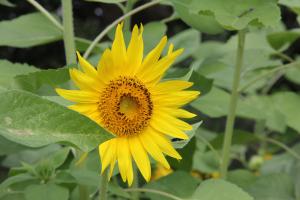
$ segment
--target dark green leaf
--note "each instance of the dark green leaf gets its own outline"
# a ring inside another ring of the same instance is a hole
[[[1,102],[0,107],[0,134],[10,140],[32,147],[40,147],[49,144],[59,142],[66,142],[74,145],[85,151],[89,151],[93,149],[99,144],[112,137],[113,136],[109,134],[97,124],[86,117],[74,111],[68,109],[62,106],[29,93],[21,91],[9,91],[0,93],[0,98]]]
[[[190,200],[196,200],[200,199],[209,200],[254,200],[250,195],[237,186],[231,183],[227,182],[223,180],[209,180],[200,184],[200,186],[198,187]]]
[[[44,16],[40,13],[33,13],[24,15],[12,20],[6,21],[0,21],[0,46],[24,47],[29,47],[48,43],[60,40],[62,39],[62,31],[55,26]]]
[[[189,4],[190,4],[192,0],[172,0],[175,10],[183,21],[192,27],[202,32],[210,34],[216,34],[220,33],[224,31],[222,27],[218,24],[212,15],[210,15],[203,13],[199,13],[195,14],[190,12],[189,8]]]
[[[219,23],[223,26],[228,29],[240,30],[246,28],[249,23],[254,22],[264,26],[273,26],[279,23],[280,18],[280,10],[278,6],[276,0],[263,0],[265,1],[257,0],[213,0],[215,1],[207,0],[193,0],[190,4],[190,8],[191,12],[196,13],[211,13]],[[264,12],[267,10],[269,12]]]
[[[181,198],[185,198],[191,196],[193,192],[196,188],[199,182],[200,181],[194,178],[186,172],[181,171],[177,171],[165,177],[163,177],[158,180],[157,181],[148,183],[145,187],[145,188],[154,189],[170,193]],[[168,198],[160,195],[148,193],[146,195],[150,197],[151,199],[168,200],[170,199]]]
[[[253,184],[246,189],[255,199],[256,200],[294,200],[294,192],[293,183],[289,175],[283,174],[271,174],[273,175],[263,176],[259,177]]]
[[[68,200],[69,196],[69,192],[67,189],[57,185],[53,184],[45,184],[41,185],[31,185],[26,188],[24,192],[25,194],[25,199],[28,200],[40,200],[41,198],[45,200]]]
[[[40,70],[36,68],[27,64],[15,63],[11,63],[10,61],[6,60],[0,60],[0,86],[5,87],[10,87],[14,77],[18,75],[27,74],[38,71]]]
[[[287,49],[290,45],[300,37],[300,29],[293,29],[291,30],[279,32],[270,33],[267,37],[268,41],[273,48],[277,50],[283,50]]]

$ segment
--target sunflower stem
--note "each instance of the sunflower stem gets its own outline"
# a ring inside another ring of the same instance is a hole
[[[151,1],[136,8],[125,14],[117,19],[111,24],[104,29],[92,42],[85,52],[83,57],[86,58],[88,57],[94,48],[96,46],[98,42],[100,42],[103,37],[113,28],[119,23],[123,20],[145,9],[155,5],[161,2],[163,0],[154,0],[156,1]]]
[[[107,198],[108,181],[108,169],[105,169],[102,175],[101,176],[101,180],[99,192],[99,200],[106,200]]]
[[[128,0],[126,4],[125,11],[124,9],[124,14],[126,14],[131,11],[136,1],[137,0]],[[130,16],[124,20],[124,30],[126,31],[130,31],[131,20],[131,16]]]
[[[76,63],[75,46],[74,34],[73,25],[73,13],[72,0],[62,0],[63,18],[63,27],[64,45],[65,49],[66,63],[68,64],[72,64]]]
[[[76,150],[76,154],[77,160],[75,164],[75,165],[79,170],[84,168],[85,164],[85,161],[88,155],[87,153],[83,152],[79,151],[81,150]],[[88,200],[89,198],[89,196],[87,188],[85,185],[80,184],[78,185],[79,195],[79,199],[82,200]]]
[[[48,11],[37,2],[34,0],[27,0],[27,2],[28,2],[32,5],[46,17],[47,17],[48,20],[52,22],[55,26],[61,30],[63,30],[63,27],[58,20],[53,17]]]
[[[238,32],[238,42],[237,53],[235,69],[233,82],[231,95],[229,109],[226,122],[225,133],[223,144],[223,149],[221,166],[220,170],[222,179],[226,179],[228,168],[230,157],[231,144],[233,133],[234,124],[236,115],[236,109],[238,100],[238,96],[239,94],[238,90],[240,79],[240,75],[243,63],[243,58],[245,42],[245,32],[246,31],[242,30]]]
[[[138,175],[138,171],[136,165],[134,168],[133,166],[133,171],[134,179],[133,183],[132,188],[138,188],[139,186]],[[132,195],[132,200],[139,200],[139,193],[137,192],[133,192]]]

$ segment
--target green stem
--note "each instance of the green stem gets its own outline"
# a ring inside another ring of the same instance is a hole
[[[119,23],[123,20],[130,16],[131,16],[138,12],[155,5],[162,1],[163,0],[154,0],[156,1],[152,1],[136,8],[127,13],[116,20],[111,24],[108,26],[95,38],[86,51],[83,57],[86,58],[87,58],[97,44],[99,42],[100,42],[103,37],[113,28]]]
[[[271,70],[267,71],[267,72],[257,76],[242,87],[239,90],[239,92],[245,91],[248,88],[253,84],[254,84],[258,81],[267,77],[279,71],[294,67],[298,66],[299,68],[300,66],[300,62],[298,61],[293,62],[288,64],[282,65],[278,67],[274,68]]]
[[[124,14],[126,14],[131,11],[136,1],[137,0],[128,0],[126,4],[125,11],[124,9]],[[124,22],[124,30],[126,31],[130,31],[130,28],[131,18],[129,17],[125,19]]]
[[[162,196],[167,197],[174,200],[183,200],[183,199],[171,194],[161,191],[153,189],[139,188],[131,188],[127,189],[124,189],[124,191],[131,192],[146,192],[151,193],[158,194]]]
[[[261,136],[256,135],[257,138],[264,141],[271,143],[280,147],[285,150],[291,155],[297,159],[300,160],[300,155],[292,149],[283,143],[278,141],[271,138],[269,138]]]
[[[244,46],[245,42],[245,31],[243,30],[238,32],[238,47],[237,52],[236,63],[232,88],[230,103],[229,108],[229,112],[227,116],[223,146],[223,152],[222,156],[221,169],[220,168],[222,178],[226,179],[228,167],[230,156],[231,143],[232,139],[234,125],[236,114],[236,110],[238,98],[239,92],[238,94],[238,90],[240,79],[240,75],[243,63]]]
[[[65,54],[66,58],[66,62],[67,64],[71,64],[76,63],[76,59],[75,52],[76,51],[75,46],[74,34],[73,25],[73,15],[72,4],[72,0],[62,0],[63,16],[64,37]]]
[[[106,169],[103,173],[101,177],[100,189],[99,192],[99,200],[105,200],[107,199],[107,195],[108,181],[108,169]]]
[[[75,164],[75,165],[79,170],[83,169],[85,165],[85,161],[88,155],[86,153],[79,151],[81,150],[76,150],[76,154],[75,154],[77,158],[77,160]],[[89,198],[89,194],[86,186],[81,184],[78,185],[79,195],[79,200],[88,200]]]
[[[138,176],[138,171],[136,166],[134,166],[133,171],[134,175],[134,179],[133,183],[132,188],[137,188],[139,187]],[[132,195],[132,200],[139,200],[139,194],[138,192],[134,192]]]
[[[34,0],[26,0],[31,4],[38,10],[46,17],[58,28],[61,30],[63,30],[63,26],[61,25],[59,21],[58,21],[44,8],[37,2]]]

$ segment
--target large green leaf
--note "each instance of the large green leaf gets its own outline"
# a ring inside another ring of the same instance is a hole
[[[221,25],[228,29],[240,30],[246,28],[249,23],[253,22],[253,23],[265,26],[273,26],[279,23],[280,17],[280,10],[277,4],[277,0],[223,0],[213,0],[215,1],[207,0],[193,0],[190,5],[190,10],[195,13],[207,13],[212,14]]]
[[[0,134],[10,140],[32,147],[38,147],[57,142],[66,142],[74,145],[85,151],[89,151],[95,148],[99,144],[112,137],[113,136],[109,134],[97,124],[86,117],[79,114],[62,106],[32,94],[21,91],[8,91],[0,93]]]
[[[201,199],[206,200],[254,200],[253,197],[252,197],[240,188],[237,186],[231,183],[227,182],[223,180],[209,180],[200,184],[200,186],[198,187],[190,200],[197,200]]]
[[[164,23],[158,22],[149,22],[151,23],[147,23],[144,27],[143,37],[144,39],[144,52],[147,53],[153,48],[155,47],[155,46],[161,39],[166,33],[167,27]]]
[[[57,95],[55,91],[54,92],[54,88],[61,87],[67,88],[70,79],[69,72],[69,68],[65,67],[66,68],[53,69],[43,70],[23,75],[19,75],[15,77],[12,86],[15,89],[19,89],[28,91],[37,94],[46,96]]]
[[[222,27],[218,24],[212,15],[204,14],[206,13],[202,13],[194,14],[196,13],[191,13],[189,9],[189,4],[190,4],[192,0],[172,0],[175,9],[181,19],[186,23],[192,27],[202,32],[210,34],[216,34],[220,33],[224,31]]]
[[[287,125],[292,128],[298,131],[300,131],[300,125],[299,121],[300,117],[300,96],[292,92],[281,92],[272,96],[272,100],[273,100],[276,107],[275,108],[282,113],[286,120]]]
[[[46,17],[39,13],[33,13],[24,15],[12,20],[6,21],[0,21],[0,46],[24,47],[29,47],[48,43],[56,41],[62,39],[62,31],[52,24]]]
[[[294,193],[293,183],[290,176],[289,176],[285,174],[282,174],[278,173],[280,174],[275,174],[266,176],[262,176],[260,177],[252,184],[246,189],[255,199],[256,200],[295,200]]]
[[[68,200],[69,198],[69,193],[68,189],[65,188],[54,184],[42,184],[40,185],[31,185],[26,188],[24,192],[25,194],[25,199],[28,200],[40,200],[42,196],[44,200]]]
[[[300,37],[300,29],[298,28],[299,29],[294,29],[285,31],[277,32],[270,33],[267,37],[268,38],[268,42],[272,45],[273,48],[279,50],[283,50],[287,49],[290,45]]]
[[[175,48],[175,49],[184,48],[184,52],[175,60],[175,63],[177,63],[185,59],[193,54],[195,50],[199,47],[200,43],[200,40],[201,36],[198,31],[192,29],[188,29],[177,34],[170,38],[169,43],[173,43]]]
[[[144,186],[146,188],[153,189],[170,193],[181,198],[186,198],[192,195],[193,192],[196,188],[199,182],[200,181],[196,179],[186,172],[181,171],[177,171],[167,176],[161,178],[156,181],[151,182]],[[155,194],[147,193],[147,196],[154,200],[156,199],[163,200],[169,200],[169,198],[159,195]]]
[[[10,61],[6,60],[0,60],[0,86],[4,87],[8,87],[10,86],[12,82],[14,77],[18,75],[27,74],[29,73],[38,71],[39,69],[36,68],[27,64],[15,63],[11,63]],[[1,29],[0,31],[1,33]]]

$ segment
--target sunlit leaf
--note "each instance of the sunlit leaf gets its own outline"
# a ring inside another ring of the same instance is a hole
[[[68,109],[60,105],[47,100],[35,95],[21,91],[9,91],[0,93],[0,98],[1,102],[0,107],[0,134],[8,139],[18,143],[32,147],[38,147],[57,142],[66,142],[74,145],[85,151],[89,151],[93,149],[99,144],[112,137],[113,136],[109,134],[97,124],[86,117],[74,111]]]
[[[0,46],[23,47],[30,47],[38,45],[46,44],[52,42],[57,41],[62,39],[62,31],[60,30],[54,25],[44,16],[40,13],[32,13],[30,14],[26,14],[14,19],[0,22]]]

